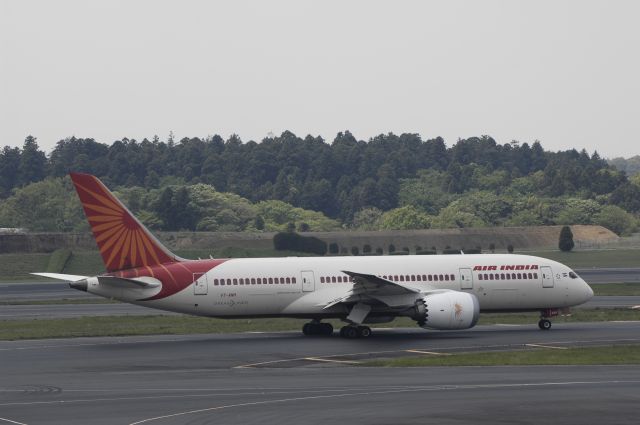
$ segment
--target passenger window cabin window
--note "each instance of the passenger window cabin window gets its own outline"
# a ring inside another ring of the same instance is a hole
[[[268,284],[273,284],[273,278],[269,277],[271,278],[268,278]]]
[[[416,281],[417,280],[415,275],[411,275],[411,281]]]
[[[394,277],[394,281],[397,281],[395,282],[399,281],[399,279],[398,275],[395,275]]]
[[[336,278],[337,277],[333,276],[331,278],[332,283],[336,283]]]
[[[538,274],[536,273],[534,273],[534,279],[538,279]]]
[[[400,275],[399,277],[401,282],[405,281],[404,280],[404,275]]]
[[[237,285],[238,283],[238,282],[237,278],[234,278],[233,281],[233,285]]]
[[[479,280],[483,280],[483,275],[481,274],[478,275],[479,279]]]
[[[448,274],[443,277],[445,277],[445,281],[449,281],[450,280],[450,276]]]
[[[214,286],[218,286],[219,284],[219,283],[218,279],[214,279]]]
[[[528,273],[528,279],[533,279],[533,277],[532,273]]]
[[[521,273],[517,273],[517,277],[518,279],[522,279],[522,274]]]
[[[511,273],[513,274],[511,275],[513,280],[516,280],[517,279],[517,275],[515,273]]]
[[[290,284],[290,279],[288,276],[286,279],[286,283],[289,284]]]
[[[320,282],[323,283],[325,283],[325,279],[322,275],[320,278]]]
[[[427,281],[427,276],[423,274],[422,276],[422,280],[425,281]]]
[[[429,274],[431,275],[428,275],[428,281],[433,281],[433,275]]]
[[[416,275],[416,281],[422,281],[421,276],[422,275]]]
[[[505,275],[503,272],[501,275],[501,280],[505,280]]]

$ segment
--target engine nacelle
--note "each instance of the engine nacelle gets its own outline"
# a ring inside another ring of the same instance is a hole
[[[430,294],[424,297],[416,302],[414,317],[420,326],[424,328],[443,330],[467,329],[475,326],[479,318],[479,303],[476,296],[469,293],[454,291]]]

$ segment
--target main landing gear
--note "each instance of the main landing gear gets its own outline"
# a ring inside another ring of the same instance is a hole
[[[341,328],[340,332],[340,336],[344,338],[350,339],[361,338],[367,338],[371,336],[371,329],[367,326],[362,326],[348,325]]]
[[[327,336],[332,335],[334,330],[332,325],[328,323],[322,323],[318,321],[314,321],[307,323],[303,326],[302,330],[304,335],[308,336],[315,335],[322,335]]]
[[[322,323],[318,321],[313,321],[305,324],[302,329],[304,336],[315,336],[320,335],[325,336],[329,336],[333,334],[334,329],[332,325],[328,323]],[[347,339],[366,338],[370,337],[372,333],[371,329],[367,326],[355,325],[349,325],[341,327],[340,331],[340,336]]]

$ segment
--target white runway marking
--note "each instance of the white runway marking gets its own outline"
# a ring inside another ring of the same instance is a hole
[[[303,359],[305,360],[321,362],[339,363],[348,364],[359,364],[362,363],[357,361],[341,360],[336,360],[323,358],[313,357],[307,357]]]
[[[4,418],[0,418],[0,421],[4,421],[10,423],[20,425],[27,425],[27,424],[20,422],[19,422]]]
[[[569,348],[565,347],[562,347],[546,345],[536,344],[525,344],[525,346],[540,348],[557,349],[563,350],[567,350]]]
[[[408,349],[410,350],[403,350],[410,353],[425,354],[441,356],[447,356],[452,355],[449,353],[435,352],[418,350],[412,349]]]
[[[258,396],[268,394],[272,394],[276,395],[293,393],[297,394],[304,393],[334,393],[338,392],[343,393],[346,391],[360,391],[369,390],[372,388],[358,387],[351,388],[327,388],[308,390],[298,388],[288,389],[281,389],[267,393],[263,389],[244,392],[218,392],[214,393],[210,392],[205,394],[159,395],[120,397],[106,397],[87,399],[55,400],[47,401],[19,402],[0,403],[0,407],[9,406],[52,405],[57,404],[88,403],[110,401],[127,401],[146,400],[175,399],[234,396]],[[373,387],[376,388],[388,389],[407,388],[403,386],[387,386],[383,387]],[[222,390],[212,390],[216,392]]]
[[[490,389],[559,386],[594,385],[636,383],[640,383],[640,381],[571,381],[569,382],[518,383],[510,384],[489,384],[467,385],[455,385],[435,386],[378,391],[374,391],[325,395],[298,397],[232,404],[212,407],[181,412],[149,418],[130,423],[129,425],[137,425],[159,420],[200,413],[209,412],[238,407],[265,405],[298,401],[345,397],[380,395],[398,393],[404,393],[428,391],[437,391],[467,389]]]

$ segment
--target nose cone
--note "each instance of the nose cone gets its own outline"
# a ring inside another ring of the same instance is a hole
[[[586,302],[590,300],[594,295],[594,293],[591,287],[583,280],[583,282],[582,280],[583,286],[584,298],[582,302]]]

